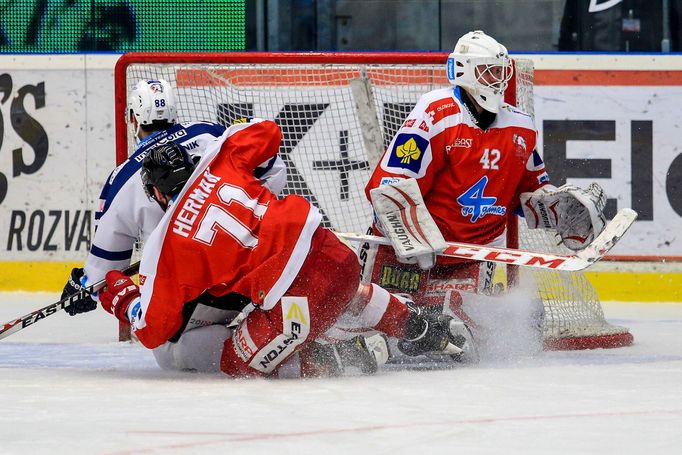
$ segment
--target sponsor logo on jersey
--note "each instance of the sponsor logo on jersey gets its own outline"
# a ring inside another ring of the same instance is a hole
[[[457,138],[454,142],[454,143],[446,145],[445,150],[449,153],[452,149],[457,148],[471,148],[473,144],[473,139],[469,138]]]
[[[448,291],[460,291],[472,293],[477,292],[477,284],[475,278],[467,278],[463,279],[433,279],[428,282],[425,289],[425,296],[430,297],[445,295]]]
[[[420,169],[423,156],[428,146],[428,141],[419,135],[407,133],[402,133],[397,136],[388,161],[388,166],[407,169],[415,173]]]
[[[171,141],[175,141],[180,138],[182,138],[188,135],[187,131],[185,129],[181,129],[177,131],[168,135],[169,136],[160,137],[157,141],[153,141],[152,144],[158,145],[167,143],[167,142]]]
[[[165,131],[160,133],[156,136],[152,137],[150,141],[145,143],[143,148],[138,150],[140,152],[133,156],[134,160],[141,164],[148,153],[150,149],[159,145],[165,144],[171,141],[175,141],[188,135],[187,131],[184,128],[173,133],[166,135],[167,133]],[[180,144],[184,147],[187,148],[185,144]]]
[[[451,108],[453,108],[457,105],[454,102],[442,105],[440,105],[436,110],[436,112],[440,112],[443,110]]]
[[[136,162],[141,163],[142,163],[144,159],[148,153],[149,149],[145,149],[138,154],[133,157]],[[113,183],[113,178],[112,181]]]
[[[145,284],[147,278],[146,275],[139,274],[139,285],[142,286]]]
[[[198,143],[195,139],[195,141],[191,141],[187,143],[181,144],[187,151],[195,149],[199,147]]]
[[[461,211],[462,216],[471,218],[470,222],[474,223],[487,215],[505,216],[506,212],[506,207],[499,205],[495,205],[497,198],[493,196],[486,196],[485,191],[488,181],[488,176],[483,176],[482,178],[463,193],[457,198],[457,202],[462,206]]]
[[[545,172],[537,176],[538,183],[541,184],[548,182],[549,182],[549,177],[547,173]]]
[[[429,128],[425,121],[422,121],[419,126],[419,130],[420,129],[428,133],[429,132]]]
[[[419,290],[421,281],[421,272],[416,270],[410,270],[394,266],[385,265],[382,266],[378,284],[383,287],[389,289],[393,289],[405,292],[415,292]]]
[[[404,128],[410,128],[415,124],[416,120],[417,119],[406,119],[403,125]]]

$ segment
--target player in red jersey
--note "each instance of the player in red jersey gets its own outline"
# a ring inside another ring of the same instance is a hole
[[[375,169],[366,187],[368,198],[371,190],[409,178],[416,179],[423,201],[445,240],[500,246],[504,244],[507,218],[522,209],[530,227],[556,228],[569,248],[582,249],[603,229],[605,222],[602,213],[605,202],[603,192],[595,183],[587,192],[567,184],[560,188],[551,187],[542,159],[536,150],[537,134],[531,115],[503,102],[504,92],[512,75],[512,64],[505,47],[481,31],[473,31],[461,37],[447,60],[447,77],[454,87],[434,90],[423,95],[402,125]],[[468,316],[459,310],[462,302],[460,292],[488,293],[491,289],[495,264],[434,257],[409,260],[396,257],[391,247],[364,245],[363,277],[392,291],[409,293],[417,304],[438,311],[449,307],[466,320]],[[380,224],[375,222],[374,233],[391,237]]]
[[[311,375],[338,370],[335,359],[348,351],[348,343],[335,351],[333,346],[314,342],[342,316],[356,318],[360,327],[368,327],[403,340],[401,349],[407,353],[444,352],[460,356],[470,339],[465,325],[451,319],[424,316],[412,305],[373,284],[361,284],[357,255],[330,231],[320,226],[321,214],[305,198],[293,195],[279,199],[252,176],[255,166],[277,153],[281,139],[280,128],[272,121],[253,121],[231,126],[195,166],[184,151],[171,142],[150,151],[143,163],[142,178],[148,193],[167,212],[145,245],[140,271],[141,289],[116,270],[107,274],[107,287],[100,296],[103,307],[121,320],[129,321],[137,338],[148,348],[155,348],[171,340],[182,346],[184,338],[212,346],[219,342],[220,371],[232,376],[270,375],[277,374]],[[233,329],[221,323],[184,331],[192,302],[205,293],[215,296],[239,295],[255,307]],[[351,342],[363,344],[361,338]]]

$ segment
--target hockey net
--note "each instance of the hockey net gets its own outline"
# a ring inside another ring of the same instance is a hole
[[[284,194],[300,194],[322,210],[324,226],[343,232],[364,232],[372,218],[372,212],[364,193],[364,187],[375,164],[420,96],[430,90],[449,85],[445,75],[445,53],[429,53],[257,54],[253,53],[205,54],[125,54],[116,64],[116,108],[117,162],[125,160],[134,146],[134,136],[126,122],[125,108],[128,90],[140,79],[167,79],[176,89],[179,121],[213,121],[228,125],[241,118],[254,117],[273,119],[281,126],[283,138],[279,153],[287,166],[288,178]],[[524,270],[508,268],[508,283],[532,283],[545,305],[546,320],[545,329],[545,349],[576,349],[624,346],[633,342],[627,328],[611,325],[606,321],[596,292],[582,273]],[[507,101],[533,114],[533,66],[530,60],[516,59],[514,77],[507,94]],[[508,245],[536,251],[560,252],[561,248],[553,235],[541,230],[524,230],[525,222],[511,221]],[[125,327],[121,332],[121,339],[126,337]]]

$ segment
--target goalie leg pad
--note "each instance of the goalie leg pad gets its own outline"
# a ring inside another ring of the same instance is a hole
[[[415,179],[404,179],[397,182],[381,186],[370,191],[370,196],[375,212],[379,226],[385,236],[390,240],[396,255],[402,262],[419,264],[422,269],[429,269],[435,265],[436,255],[444,251],[447,245],[440,231],[425,205],[418,185]]]

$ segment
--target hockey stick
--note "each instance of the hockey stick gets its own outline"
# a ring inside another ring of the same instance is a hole
[[[0,330],[0,339],[5,338],[29,326],[34,324],[47,317],[69,307],[72,303],[103,288],[106,284],[106,280],[102,280],[70,296],[16,319],[3,324]],[[140,262],[135,262],[121,272],[125,275],[130,276],[136,275],[139,269]]]
[[[480,245],[458,242],[447,242],[448,246],[440,255],[450,257],[480,261],[489,261],[513,265],[567,271],[579,271],[585,269],[601,259],[622,237],[637,218],[637,213],[630,209],[621,209],[595,240],[587,247],[574,255],[560,255]],[[389,239],[378,236],[350,233],[336,233],[339,237],[351,241],[390,245]]]

